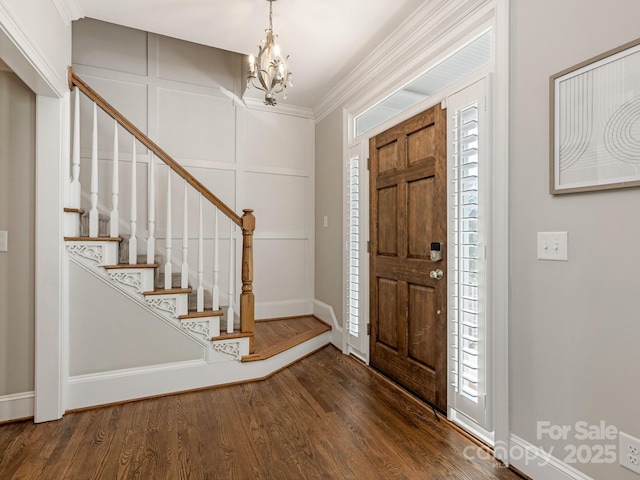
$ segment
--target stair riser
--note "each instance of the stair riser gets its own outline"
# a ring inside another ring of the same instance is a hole
[[[96,262],[99,266],[112,265],[116,263],[118,252],[118,242],[112,241],[97,242],[93,241],[91,242],[69,242],[68,247],[70,252],[78,255],[86,259]]]
[[[186,315],[188,312],[188,293],[177,293],[179,294],[155,295],[150,295],[146,296],[146,300],[147,304],[167,313],[176,318],[181,315]]]

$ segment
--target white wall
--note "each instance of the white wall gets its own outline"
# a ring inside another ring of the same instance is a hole
[[[0,396],[34,391],[34,322],[35,318],[34,297],[35,261],[35,96],[13,72],[0,71],[0,231],[8,231],[8,251],[0,254]]]
[[[567,445],[617,444],[617,441],[576,442],[573,430],[566,440],[554,442],[546,436],[538,438],[536,427],[538,421],[574,426],[579,420],[598,425],[602,420],[640,439],[640,416],[638,412],[640,351],[637,340],[640,336],[638,274],[640,269],[638,208],[640,193],[638,188],[551,197],[548,188],[548,167],[549,76],[638,37],[639,3],[635,0],[613,0],[605,3],[595,0],[541,0],[511,2],[511,56],[512,68],[510,156],[511,260],[510,364],[511,414],[512,432],[529,443],[543,448],[561,460],[567,456]],[[536,261],[536,235],[537,231],[568,231],[569,262]],[[592,463],[572,465],[593,478],[630,480],[638,477],[618,465]]]
[[[257,222],[254,245],[256,316],[262,318],[310,313],[313,294],[313,199],[314,132],[311,112],[295,109],[286,111],[255,106],[246,107],[233,98],[241,92],[241,55],[84,18],[73,25],[73,65],[78,74],[239,215],[245,207],[254,209]],[[101,180],[100,204],[104,213],[110,211],[110,161],[112,157],[113,122],[100,113],[99,149]],[[128,228],[130,194],[127,180],[130,170],[131,137],[120,130],[121,183],[120,212],[125,234]],[[91,127],[90,104],[84,99],[81,104],[83,118],[81,138],[82,158],[81,180],[85,194],[88,189]],[[182,210],[182,181],[173,175],[173,259],[180,264],[182,227],[180,219]],[[164,249],[166,168],[158,169],[158,248]],[[229,250],[229,221],[221,218],[221,292],[228,292],[228,263],[225,259]],[[189,194],[190,265],[197,265],[197,197]],[[211,207],[205,206],[205,270],[211,266],[213,249]],[[148,155],[138,144],[138,180],[143,199],[146,191]],[[139,233],[146,235],[146,215],[141,205],[138,214]],[[239,292],[239,273],[234,291]],[[236,243],[241,244],[236,230]]]

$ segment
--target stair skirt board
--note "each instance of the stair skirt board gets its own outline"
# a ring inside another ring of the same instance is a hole
[[[262,380],[293,363],[330,344],[331,337],[330,330],[320,335],[263,361],[243,363],[237,361],[209,364],[204,360],[145,367],[94,374],[75,376],[69,378],[66,410],[73,410],[129,401],[242,382]]]

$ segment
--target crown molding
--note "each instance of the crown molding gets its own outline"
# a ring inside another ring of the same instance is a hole
[[[332,111],[353,99],[361,91],[367,91],[370,97],[376,92],[387,91],[412,72],[410,68],[423,56],[425,51],[431,51],[438,41],[456,29],[462,21],[478,10],[494,2],[492,0],[428,0],[374,50],[328,94],[319,101],[313,109],[317,123]]]
[[[314,119],[314,114],[313,109],[304,107],[282,104],[277,104],[274,106],[265,105],[263,101],[258,99],[246,97],[241,100],[249,110],[256,110],[268,112],[300,117],[310,119]]]
[[[71,25],[72,21],[80,19],[85,17],[81,7],[77,0],[52,0],[58,12],[66,26]]]

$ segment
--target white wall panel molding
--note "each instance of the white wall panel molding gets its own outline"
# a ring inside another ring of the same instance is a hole
[[[291,169],[266,168],[245,169],[234,163],[205,160],[174,156],[167,152],[179,163],[184,167],[188,169],[202,169],[215,171],[236,172],[242,169],[248,172],[272,174],[290,176],[308,177],[307,171]],[[98,150],[98,162],[112,162],[113,152],[109,150]],[[150,154],[137,152],[136,159],[138,166],[142,164],[148,165],[150,158]],[[90,162],[91,158],[91,148],[82,148],[80,157],[83,167],[85,162]],[[132,163],[132,154],[127,152],[122,152],[123,146],[119,154],[119,163]],[[157,167],[163,168],[162,164]]]
[[[307,168],[301,169],[278,167],[261,166],[251,165],[244,165],[240,167],[246,173],[251,173],[269,175],[289,176],[296,177],[301,177],[306,178],[311,176]]]
[[[88,65],[78,64],[74,63],[74,72],[86,81],[92,78],[107,79],[135,84],[140,84],[182,92],[204,95],[214,97],[228,102],[233,105],[232,100],[217,86],[212,87],[200,85],[195,85],[187,83],[164,79],[146,75],[120,71]]]
[[[0,422],[2,422],[33,417],[34,413],[34,391],[1,396],[0,397]]]
[[[273,231],[263,231],[257,232],[254,235],[254,240],[298,240],[309,241],[309,231],[285,231],[281,232]]]

